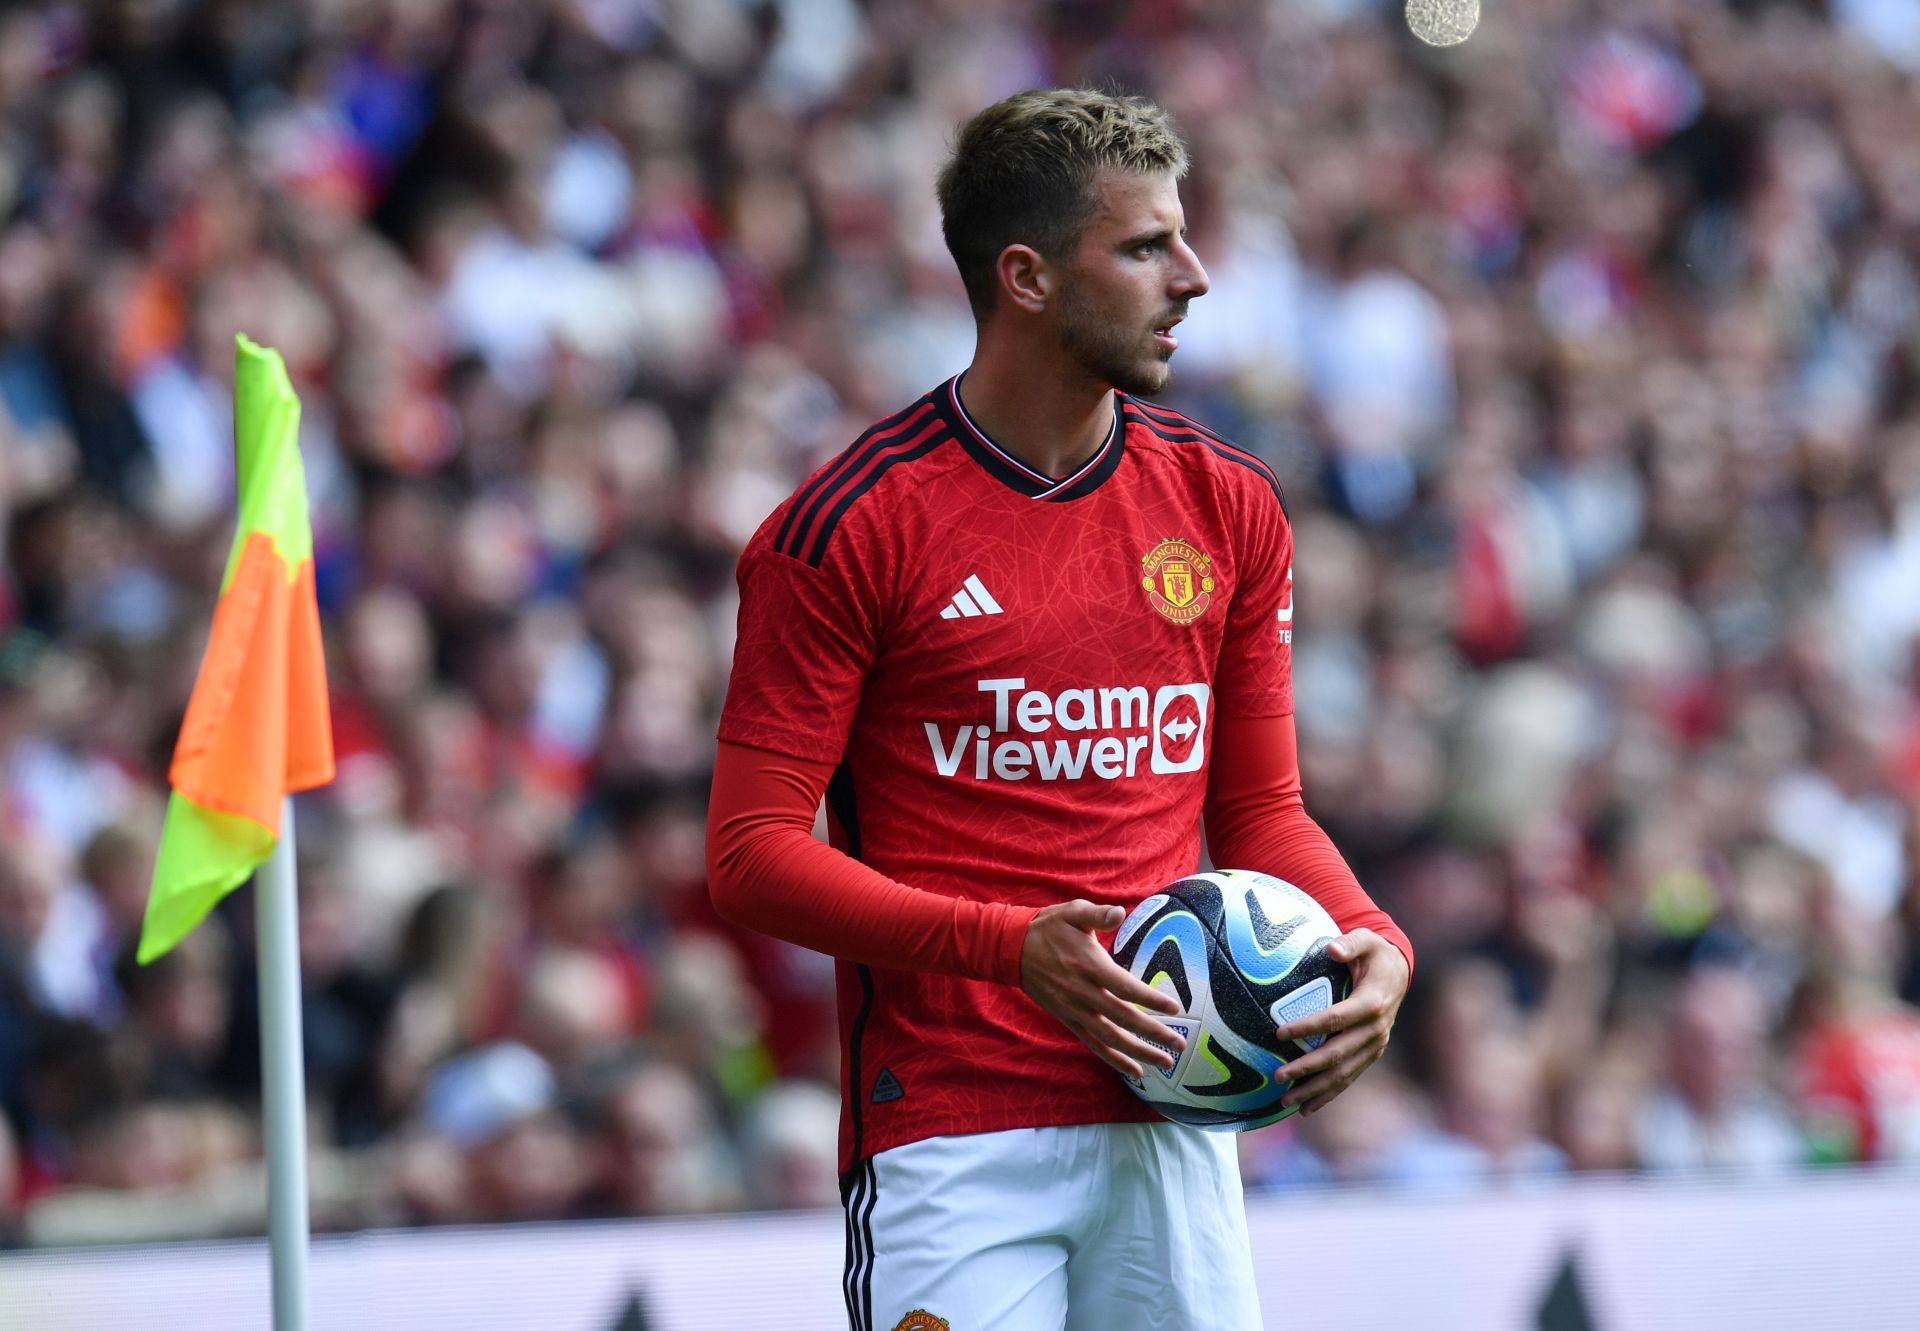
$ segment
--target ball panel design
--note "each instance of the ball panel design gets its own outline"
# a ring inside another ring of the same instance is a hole
[[[1334,1002],[1331,977],[1323,975],[1274,1002],[1269,1010],[1276,1026],[1326,1009]],[[1319,1035],[1310,1035],[1292,1042],[1309,1050],[1318,1048],[1326,1037]]]
[[[1195,984],[1205,985],[1210,965],[1208,953],[1212,942],[1200,920],[1170,896],[1161,907],[1145,915],[1142,927],[1133,930],[1126,945],[1115,954],[1119,963],[1155,988],[1166,988],[1169,984],[1186,1011],[1193,1011]]]
[[[1229,1038],[1216,1039],[1213,1031],[1202,1029],[1197,1056],[1219,1074],[1219,1080],[1196,1086],[1192,1074],[1183,1080],[1184,1088],[1195,1097],[1226,1107],[1237,1107],[1252,1103],[1271,1083],[1271,1075],[1263,1075],[1240,1056],[1250,1049]],[[1270,1059],[1277,1067],[1279,1061]]]
[[[1163,980],[1169,982],[1184,1009],[1189,1010],[1193,1007],[1192,988],[1187,961],[1187,946],[1171,927],[1158,941],[1152,953],[1146,959],[1140,975],[1152,988],[1164,989]],[[1168,923],[1175,926],[1195,923],[1183,917],[1176,917]],[[1202,966],[1193,968],[1192,972],[1195,977],[1204,979],[1206,969]]]
[[[1351,992],[1351,974],[1346,965],[1326,952],[1332,938],[1323,938],[1316,941],[1283,985],[1274,986],[1271,994],[1266,995],[1270,1016],[1284,1005],[1290,1011],[1285,1020],[1292,1020],[1345,999]],[[1317,1048],[1326,1037],[1316,1035],[1288,1042],[1302,1052]],[[1316,999],[1308,991],[1325,996]],[[1308,1002],[1317,1002],[1316,1006],[1304,1006]],[[1275,1015],[1275,1024],[1284,1018]]]
[[[1117,957],[1125,950],[1135,933],[1172,899],[1164,893],[1159,893],[1145,899],[1130,912],[1115,937],[1112,949]]]
[[[1315,942],[1338,933],[1337,927],[1319,904],[1295,887],[1262,875],[1226,895],[1220,934],[1240,975],[1251,985],[1269,985],[1289,976]]]
[[[1254,945],[1263,954],[1270,954],[1279,950],[1294,933],[1307,925],[1307,919],[1301,915],[1278,920],[1271,918],[1261,900],[1265,894],[1250,887],[1244,897],[1252,928]]]
[[[1258,997],[1259,991],[1244,983],[1228,950],[1216,941],[1210,953],[1209,981],[1214,1009],[1226,1031],[1246,1042],[1258,1045],[1275,1046],[1277,1037],[1266,1005]]]
[[[1225,906],[1227,884],[1226,876],[1218,872],[1191,875],[1177,881],[1164,889],[1164,895],[1179,902],[1211,932],[1217,932]]]

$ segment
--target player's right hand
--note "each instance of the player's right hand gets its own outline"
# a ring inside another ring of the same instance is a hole
[[[1183,1045],[1181,1036],[1142,1008],[1174,1015],[1181,1011],[1177,998],[1150,987],[1118,964],[1096,937],[1096,931],[1117,928],[1126,916],[1123,908],[1076,900],[1042,909],[1029,924],[1021,959],[1021,984],[1026,993],[1075,1033],[1093,1052],[1125,1076],[1141,1079],[1143,1061],[1171,1070]]]

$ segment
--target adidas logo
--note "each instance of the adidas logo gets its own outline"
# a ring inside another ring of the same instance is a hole
[[[944,619],[1003,614],[1004,610],[988,591],[977,575],[968,575],[961,589],[942,612],[940,617]]]
[[[883,1067],[877,1077],[875,1087],[871,1097],[871,1104],[885,1104],[904,1098],[904,1090],[897,1078],[889,1069]]]

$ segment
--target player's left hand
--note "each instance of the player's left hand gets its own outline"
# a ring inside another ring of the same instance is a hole
[[[1355,983],[1345,1000],[1276,1028],[1284,1040],[1322,1034],[1327,1037],[1321,1045],[1275,1071],[1275,1081],[1295,1083],[1283,1097],[1283,1104],[1301,1106],[1302,1114],[1312,1114],[1329,1103],[1380,1057],[1387,1045],[1391,1030],[1410,980],[1410,969],[1402,952],[1380,935],[1362,927],[1328,944],[1328,954],[1348,965]]]

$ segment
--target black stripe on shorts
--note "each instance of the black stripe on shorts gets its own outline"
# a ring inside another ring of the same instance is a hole
[[[877,1197],[877,1179],[872,1160],[858,1162],[843,1181],[842,1192],[847,1215],[846,1265],[843,1275],[843,1291],[851,1331],[872,1331],[872,1290],[873,1250],[871,1220]]]

